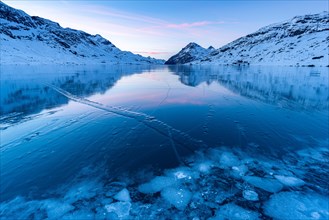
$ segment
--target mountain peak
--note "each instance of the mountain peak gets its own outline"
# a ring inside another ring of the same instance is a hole
[[[183,49],[186,48],[194,48],[201,47],[201,46],[194,42],[190,42],[190,43],[186,45]]]
[[[206,49],[209,50],[211,50],[212,51],[216,49],[212,46],[210,46]]]
[[[171,57],[165,64],[183,64],[191,62],[197,60],[201,57],[209,54],[212,50],[208,50],[193,42],[192,42],[188,44],[179,52],[179,53]]]

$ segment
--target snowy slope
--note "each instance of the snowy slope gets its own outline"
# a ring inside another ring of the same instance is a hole
[[[211,52],[215,50],[211,45],[208,49],[206,49],[197,44],[193,42],[191,42],[185,47],[177,54],[171,57],[165,64],[183,64],[188,63],[193,61],[198,60],[205,56],[209,55]]]
[[[253,33],[238,39],[218,49],[207,55],[192,62],[196,64],[232,64],[277,65],[290,65],[299,66],[303,65],[310,66],[327,66],[329,62],[328,58],[329,36],[329,15],[327,11],[322,13],[294,17],[293,19],[283,22],[274,24],[264,27]]]
[[[91,35],[82,31],[66,28],[62,28],[59,24],[46,19],[34,16],[30,16],[23,11],[12,8],[1,2],[0,3],[0,17],[1,63],[6,64],[31,63],[79,63],[121,63],[144,64],[150,63],[155,64],[161,64],[165,61],[155,59],[148,57],[148,58],[137,55],[130,52],[122,51],[110,42],[99,35]]]

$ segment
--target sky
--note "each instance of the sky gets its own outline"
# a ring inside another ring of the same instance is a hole
[[[264,0],[231,0],[193,1],[183,0],[179,1],[171,0],[162,1],[152,0],[139,1],[131,0],[84,1],[74,0],[67,1],[63,0],[4,0],[2,1],[12,7],[23,10],[30,15],[43,17],[59,23],[63,27],[68,27],[84,31],[91,34],[99,34],[110,41],[120,49],[156,58],[167,59],[176,53],[190,42],[194,42],[206,48],[210,46],[218,48],[238,38],[256,31],[261,27],[287,20],[297,15],[328,11],[329,5],[329,0],[274,0],[270,1]]]

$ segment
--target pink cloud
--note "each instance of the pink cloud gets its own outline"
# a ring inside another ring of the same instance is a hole
[[[135,51],[132,53],[143,54],[155,55],[162,54],[170,54],[170,52],[166,52],[154,51]]]
[[[216,24],[223,24],[226,22],[219,21],[221,22],[205,21],[201,21],[199,22],[188,23],[174,24],[167,24],[166,27],[169,28],[185,28],[198,27],[211,25]]]

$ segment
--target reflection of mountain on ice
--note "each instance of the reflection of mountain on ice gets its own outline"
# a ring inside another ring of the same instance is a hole
[[[45,109],[53,108],[68,103],[68,98],[49,88],[46,84],[52,84],[76,95],[82,97],[86,97],[96,93],[103,93],[115,84],[121,77],[150,70],[151,67],[138,65],[139,66],[94,66],[89,68],[84,66],[59,67],[51,66],[36,67],[30,66],[2,66],[1,84],[0,115],[6,115],[12,113],[26,115],[40,112]],[[22,75],[14,74],[21,71]]]
[[[325,68],[300,68],[284,67],[280,68],[260,67],[240,67],[216,66],[210,67],[204,66],[200,67],[192,66],[169,66],[169,70],[178,75],[181,83],[191,86],[197,86],[205,81],[208,85],[213,82],[217,82],[234,92],[247,97],[269,103],[286,107],[299,108],[314,108],[320,110],[326,109],[328,105],[328,75]],[[19,67],[3,67],[2,68],[1,84],[0,113],[4,117],[11,113],[23,116],[40,112],[45,109],[50,109],[68,103],[68,98],[47,87],[47,84],[51,84],[82,98],[98,93],[103,93],[113,86],[121,77],[133,74],[145,72],[158,67],[138,66],[122,66],[92,67],[86,70],[86,67],[55,67],[51,66],[45,67],[22,67],[25,71],[19,69]],[[18,75],[13,73],[20,70],[25,74]],[[53,74],[55,69],[59,74]]]
[[[282,67],[246,67],[212,66],[205,66],[201,67],[193,66],[169,66],[170,70],[179,76],[182,83],[191,86],[197,86],[205,81],[208,85],[213,82],[217,82],[232,91],[246,97],[257,100],[285,107],[313,109],[323,110],[328,108],[329,93],[328,86],[328,72],[326,68],[304,68]]]

